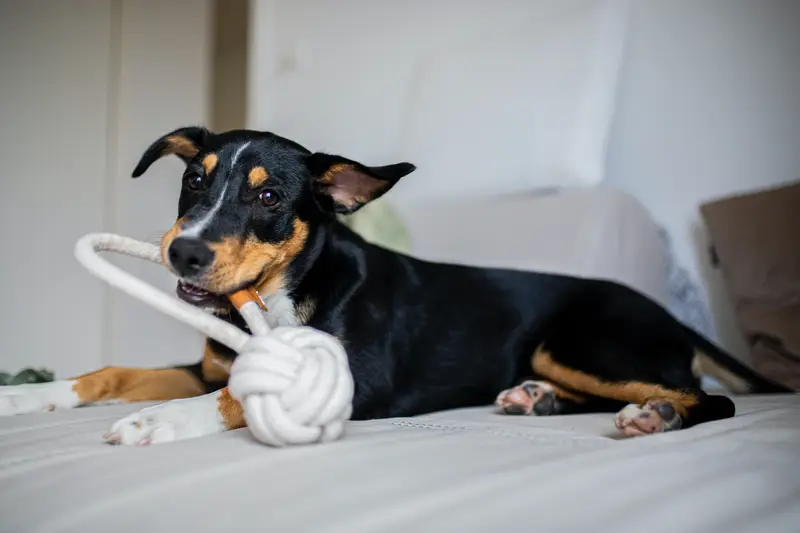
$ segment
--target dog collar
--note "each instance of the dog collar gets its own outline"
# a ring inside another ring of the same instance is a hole
[[[253,286],[240,290],[232,294],[228,297],[235,308],[238,309],[244,304],[250,301],[255,302],[263,311],[267,311],[267,306],[258,292],[255,288]]]

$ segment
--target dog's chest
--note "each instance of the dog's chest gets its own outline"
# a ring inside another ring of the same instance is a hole
[[[300,325],[300,321],[297,316],[295,303],[285,290],[282,289],[268,296],[262,296],[262,300],[267,308],[266,315],[267,322],[270,328],[274,328],[284,326],[295,326]]]

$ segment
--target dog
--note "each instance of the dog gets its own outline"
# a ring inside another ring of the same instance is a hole
[[[623,435],[636,436],[680,429],[734,416],[734,403],[727,396],[707,394],[700,387],[701,376],[712,375],[734,393],[779,393],[792,391],[764,378],[679,321],[650,298],[620,283],[551,274],[428,262],[372,245],[336,220],[387,193],[401,179],[416,169],[408,162],[372,167],[338,155],[310,151],[297,143],[270,132],[239,130],[216,133],[193,125],[162,135],[145,150],[132,175],[139,178],[161,157],[176,155],[185,163],[176,221],[160,240],[163,263],[179,278],[176,291],[180,298],[247,329],[225,296],[243,288],[254,288],[262,298],[270,325],[307,325],[335,336],[344,343],[355,384],[352,420],[413,416],[452,408],[495,405],[498,413],[540,416],[597,412],[617,413],[613,422]],[[104,402],[165,401],[117,421],[104,437],[108,443],[142,445],[203,436],[247,426],[241,406],[228,392],[226,384],[235,353],[213,340],[207,340],[202,360],[194,365],[157,369],[108,367],[70,380],[4,388],[0,394],[0,415],[70,408]]]

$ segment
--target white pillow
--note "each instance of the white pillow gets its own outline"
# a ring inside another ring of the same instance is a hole
[[[399,152],[419,166],[392,197],[471,195],[486,192],[495,194],[552,186],[595,185],[604,179],[607,140],[613,114],[616,86],[623,52],[627,19],[627,2],[623,0],[593,1],[562,1],[534,3],[524,17],[506,21],[507,27],[448,44],[445,48],[420,59],[412,84]]]

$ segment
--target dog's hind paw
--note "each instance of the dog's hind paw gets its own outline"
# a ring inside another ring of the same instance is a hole
[[[503,391],[497,396],[495,403],[505,414],[524,415],[530,415],[534,414],[542,416],[553,414],[556,398],[556,392],[554,387],[546,382],[529,380],[515,387]]]
[[[615,417],[615,426],[626,436],[631,437],[640,436],[680,429],[682,425],[682,420],[675,408],[668,400],[651,399],[641,406],[630,404],[623,408]]]

